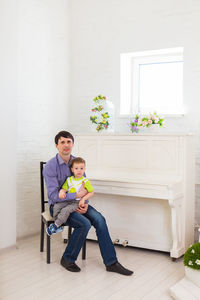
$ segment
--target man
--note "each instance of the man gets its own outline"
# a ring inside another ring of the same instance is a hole
[[[115,249],[112,243],[105,219],[97,210],[87,203],[83,207],[78,207],[76,211],[71,213],[65,225],[73,227],[74,229],[61,260],[61,265],[69,271],[74,272],[78,272],[81,270],[75,262],[86,238],[88,232],[91,226],[95,227],[101,254],[107,271],[114,272],[124,275],[132,275],[133,272],[123,267],[117,260]],[[47,188],[50,208],[51,215],[53,215],[53,208],[54,204],[59,202],[73,200],[84,197],[87,192],[82,186],[78,193],[67,193],[65,199],[59,199],[59,191],[61,188],[67,177],[71,176],[70,163],[74,157],[71,154],[74,144],[74,139],[71,133],[64,131],[60,131],[55,137],[55,145],[59,153],[55,157],[48,161],[45,166],[43,174]]]

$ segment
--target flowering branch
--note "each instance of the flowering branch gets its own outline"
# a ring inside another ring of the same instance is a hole
[[[110,117],[108,113],[109,112],[104,112],[104,107],[102,102],[106,101],[106,97],[101,95],[97,95],[99,96],[94,97],[93,101],[95,102],[96,106],[90,110],[94,113],[96,113],[94,115],[90,116],[90,120],[92,123],[97,125],[96,129],[98,132],[109,127],[109,123],[108,120]]]
[[[130,123],[130,128],[131,132],[139,132],[139,128],[142,127],[146,127],[148,128],[155,124],[158,124],[160,128],[164,126],[164,118],[159,117],[159,115],[155,112],[152,114],[151,112],[149,115],[143,116],[139,116],[137,113],[136,115],[132,121]]]

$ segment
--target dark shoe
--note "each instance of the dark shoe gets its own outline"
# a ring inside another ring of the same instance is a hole
[[[131,271],[125,268],[118,262],[115,263],[109,266],[106,266],[106,270],[110,272],[114,272],[124,275],[128,276],[133,274],[133,271]]]
[[[65,260],[63,256],[60,262],[61,264],[61,265],[69,271],[74,272],[80,272],[81,270],[75,263],[67,262]]]

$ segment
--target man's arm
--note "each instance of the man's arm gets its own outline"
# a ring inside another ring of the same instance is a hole
[[[59,192],[60,188],[57,177],[56,171],[57,170],[48,164],[47,163],[43,171],[43,175],[45,180],[46,185],[48,194],[48,199],[49,199],[51,204],[54,204],[58,202],[61,202],[69,200],[75,200],[76,198],[76,193],[66,193],[66,197],[64,199],[60,199],[59,196]]]
[[[94,192],[94,191],[91,192],[89,192],[82,198],[81,199],[79,202],[79,207],[84,207],[84,204],[89,202],[86,200],[89,200],[92,196],[93,198]]]
[[[93,197],[94,193],[94,191],[90,192],[89,192],[83,197],[80,199],[83,200],[85,203],[85,201],[91,199],[89,198]]]

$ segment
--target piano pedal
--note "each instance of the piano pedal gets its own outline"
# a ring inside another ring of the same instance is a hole
[[[115,239],[113,242],[113,244],[119,244],[120,240],[119,239]]]
[[[125,248],[128,244],[128,240],[124,240],[124,242],[122,244]]]

